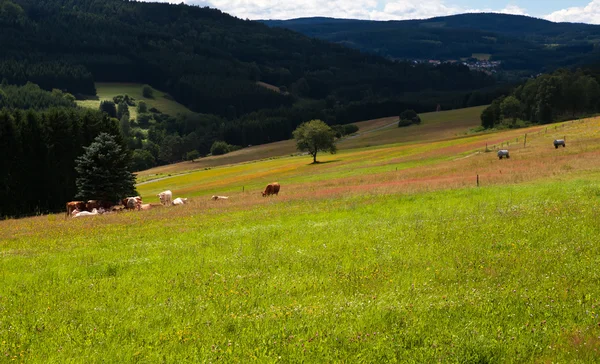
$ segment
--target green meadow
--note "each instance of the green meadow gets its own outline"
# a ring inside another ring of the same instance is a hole
[[[153,98],[145,98],[142,93],[142,84],[134,83],[100,83],[95,84],[97,92],[97,97],[93,99],[83,100],[76,101],[78,105],[84,107],[98,109],[101,101],[112,100],[115,96],[127,94],[132,97],[137,101],[144,101],[148,105],[148,109],[152,108],[156,108],[162,113],[175,116],[179,114],[188,114],[192,113],[189,109],[173,100],[169,95],[159,90],[153,89]],[[132,119],[137,118],[137,111],[135,105],[128,108]]]
[[[289,156],[195,170],[138,185],[145,203],[158,203],[156,193],[170,188],[176,197],[190,197],[190,205],[75,219],[58,214],[0,222],[0,361],[35,362],[331,362],[500,363],[509,362],[586,363],[600,361],[600,272],[600,120],[589,119],[542,127],[405,142],[343,150],[335,155],[320,155],[321,164],[311,165],[311,156]],[[260,191],[272,180],[283,185],[278,197],[261,198]],[[512,159],[499,161],[494,152],[486,153],[485,146],[510,148]],[[553,149],[552,139],[567,136],[567,148]],[[211,194],[228,194],[228,201],[210,201]]]

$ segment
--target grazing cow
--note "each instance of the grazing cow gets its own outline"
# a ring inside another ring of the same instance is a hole
[[[216,201],[217,200],[226,200],[230,198],[227,196],[212,196],[211,199]]]
[[[274,182],[267,185],[265,191],[261,193],[263,197],[273,195],[273,194],[277,196],[280,190],[280,185],[278,182]]]
[[[159,197],[161,204],[167,206],[171,205],[172,199],[172,192],[169,190],[161,192],[157,196]]]
[[[503,157],[506,157],[508,159],[510,158],[509,153],[509,151],[504,149],[505,150],[499,150],[497,154],[499,158],[499,159],[503,159]]]
[[[78,213],[73,216],[74,218],[78,217],[93,216],[98,214],[98,213],[97,209],[94,208],[91,212],[85,211],[78,212]]]
[[[86,203],[83,201],[72,201],[66,203],[66,214],[65,219],[70,215],[71,215],[74,210],[78,210],[81,211],[86,209]]]
[[[188,199],[186,198],[176,198],[176,199],[172,201],[172,205],[182,205],[186,204]]]
[[[558,140],[554,140],[553,145],[554,143],[555,149],[559,149],[557,148],[562,145],[564,147],[566,147],[566,143],[564,139],[556,139]]]

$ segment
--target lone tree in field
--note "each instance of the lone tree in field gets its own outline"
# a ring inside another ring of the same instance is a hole
[[[335,131],[322,121],[320,120],[312,120],[302,124],[293,132],[293,136],[296,141],[298,150],[302,151],[306,151],[313,156],[313,163],[317,163],[316,156],[319,151],[328,151],[332,154],[336,153],[337,149],[335,143]]]
[[[84,200],[95,199],[104,201],[115,202],[127,196],[135,196],[137,193],[135,187],[135,176],[129,171],[131,159],[128,153],[116,140],[114,136],[106,133],[100,133],[88,147],[84,147],[85,151],[84,154],[77,158],[75,169],[78,174],[76,181],[76,185],[78,190],[76,197]]]

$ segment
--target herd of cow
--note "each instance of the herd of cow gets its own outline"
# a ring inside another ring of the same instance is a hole
[[[78,201],[71,201],[66,204],[66,217],[70,216],[75,217],[92,216],[100,214],[116,212],[126,210],[148,210],[152,208],[153,204],[144,204],[140,195],[133,197],[127,197],[121,200],[119,204],[98,200]],[[173,206],[188,204],[188,199],[180,197],[173,199],[172,191],[166,190],[157,195],[162,206]],[[263,197],[273,195],[278,195],[280,188],[280,184],[276,182],[267,185],[262,195]],[[212,196],[210,200],[228,200],[229,196]]]
[[[510,155],[508,150],[504,149],[498,151],[497,155],[499,159],[503,159],[505,156],[508,160],[510,157]],[[566,147],[566,143],[564,139],[557,139],[553,141],[553,144],[556,150],[557,148],[558,150],[559,146]]]

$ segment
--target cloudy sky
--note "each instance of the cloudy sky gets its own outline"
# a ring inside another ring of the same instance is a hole
[[[287,19],[300,17],[319,16],[381,20],[426,18],[468,12],[476,12],[489,11],[516,14],[524,14],[559,22],[565,21],[600,24],[600,0],[442,0],[145,0],[178,3],[183,2],[189,4],[214,7],[241,18],[256,19]]]

